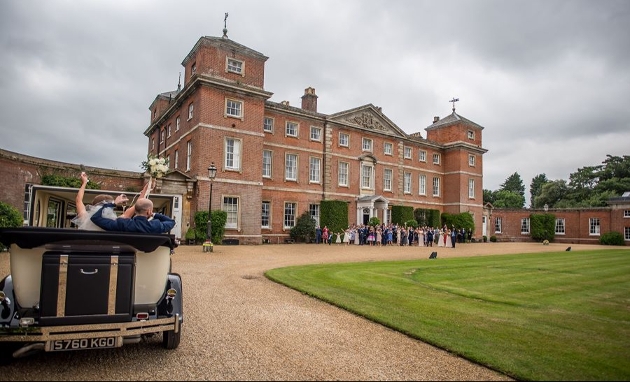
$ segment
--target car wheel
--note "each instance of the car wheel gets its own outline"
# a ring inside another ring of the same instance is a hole
[[[181,327],[180,330],[177,334],[173,331],[166,331],[162,332],[163,340],[162,344],[164,348],[169,349],[176,349],[178,346],[180,342],[181,334]]]

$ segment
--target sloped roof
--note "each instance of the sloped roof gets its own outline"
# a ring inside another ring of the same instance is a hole
[[[435,122],[426,128],[424,130],[430,130],[451,125],[458,123],[464,123],[482,130],[485,128],[459,115],[453,110],[451,114],[446,117]]]
[[[202,36],[197,42],[182,62],[183,67],[190,60],[199,47],[203,45],[207,45],[227,49],[234,49],[241,54],[258,58],[266,61],[268,57],[259,52],[231,40],[228,38],[224,37]]]

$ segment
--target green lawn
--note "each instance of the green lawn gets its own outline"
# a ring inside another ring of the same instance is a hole
[[[416,338],[521,380],[630,380],[630,249],[612,249],[601,251],[583,251],[404,261],[314,265],[282,268],[265,272],[268,278],[348,310]]]

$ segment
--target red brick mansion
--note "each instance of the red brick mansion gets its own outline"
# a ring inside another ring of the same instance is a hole
[[[300,107],[268,101],[273,94],[264,88],[265,55],[224,37],[201,37],[182,62],[185,71],[183,87],[176,91],[159,94],[151,105],[151,125],[143,132],[149,139],[148,153],[169,158],[170,167],[196,181],[196,188],[190,202],[190,222],[196,211],[208,211],[210,191],[209,164],[214,163],[218,170],[213,185],[212,208],[227,211],[226,237],[238,239],[240,243],[278,242],[288,235],[298,216],[307,211],[319,222],[319,208],[321,200],[342,200],[348,203],[350,223],[364,224],[373,216],[386,223],[390,221],[390,206],[397,205],[436,209],[450,213],[471,212],[477,227],[481,227],[483,207],[482,202],[483,166],[482,127],[454,112],[443,119],[436,117],[426,129],[426,138],[419,133],[407,134],[384,114],[381,108],[369,104],[331,114],[318,113],[315,88],[305,88]]]

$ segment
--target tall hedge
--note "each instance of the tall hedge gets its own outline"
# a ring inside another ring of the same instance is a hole
[[[466,229],[466,232],[474,232],[475,227],[473,218],[471,214],[467,212],[463,212],[458,214],[443,213],[441,216],[441,220],[442,226],[445,225],[449,228],[455,227],[457,229]]]
[[[329,230],[336,233],[345,231],[348,227],[348,204],[346,201],[336,200],[325,200],[320,202],[320,226],[322,227],[327,226]]]
[[[543,242],[541,241],[547,240],[552,241],[555,236],[555,227],[556,219],[555,215],[548,213],[540,214],[530,214],[531,237],[533,240]]]
[[[414,218],[418,223],[419,226],[439,227],[441,224],[441,218],[440,211],[435,209],[428,209],[418,208],[413,211]]]
[[[391,222],[394,224],[402,225],[404,226],[407,221],[414,219],[414,214],[413,207],[400,205],[392,206],[391,212],[392,214],[391,218],[392,218]]]

